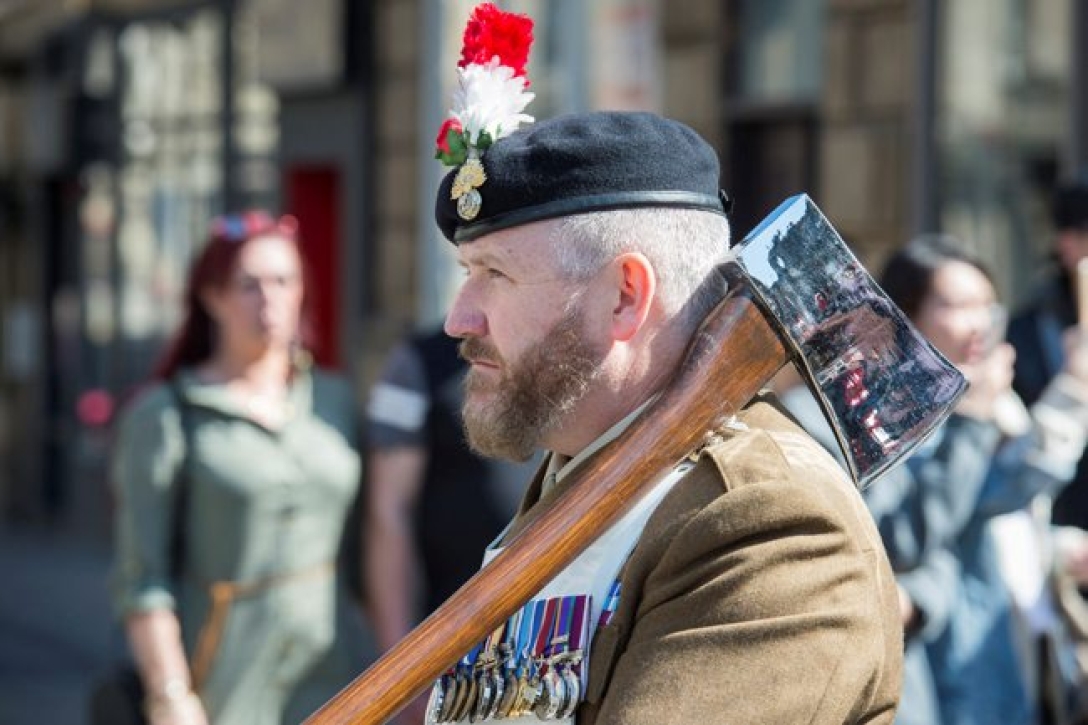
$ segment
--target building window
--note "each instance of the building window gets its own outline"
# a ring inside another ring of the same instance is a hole
[[[736,5],[738,56],[737,96],[749,102],[816,102],[822,88],[822,46],[824,15],[824,3],[819,0],[740,0]]]
[[[1071,0],[957,0],[940,5],[937,129],[939,227],[963,239],[992,263],[1003,298],[1016,305],[1036,282],[1023,269],[1036,269],[1050,247],[1049,196],[1057,176],[1068,131],[1070,86]]]
[[[817,110],[823,83],[823,48],[825,9],[823,0],[736,0],[727,4],[726,36],[732,39],[731,50],[726,57],[727,93],[725,111],[727,143],[724,156],[724,184],[736,201],[732,218],[735,236],[740,239],[787,196],[802,192],[813,194],[817,173]]]

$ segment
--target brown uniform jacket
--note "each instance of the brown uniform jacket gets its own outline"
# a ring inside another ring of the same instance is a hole
[[[724,441],[702,451],[698,464],[676,484],[651,517],[623,571],[620,604],[609,625],[598,631],[592,646],[586,701],[578,711],[577,725],[749,725],[892,723],[901,685],[902,637],[894,578],[874,526],[858,492],[834,461],[766,398],[754,400],[738,417],[748,430],[725,430]],[[540,497],[540,475],[527,492],[522,511],[555,498],[561,484]]]

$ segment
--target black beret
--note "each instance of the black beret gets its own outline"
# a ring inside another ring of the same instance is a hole
[[[1054,199],[1053,217],[1054,225],[1057,230],[1082,229],[1088,229],[1088,178],[1079,178],[1064,184],[1057,189]]]
[[[477,189],[481,201],[476,215],[468,220],[459,215],[457,201],[450,196],[459,167],[447,174],[439,188],[436,201],[436,222],[447,239],[456,243],[470,241],[488,233],[536,221],[586,212],[637,207],[681,207],[727,213],[719,187],[719,166],[716,153],[695,131],[683,124],[647,112],[594,112],[561,116],[531,125],[495,142],[481,157],[486,179]]]

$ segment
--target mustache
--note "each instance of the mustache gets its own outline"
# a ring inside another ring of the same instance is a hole
[[[497,365],[501,364],[502,359],[497,350],[491,345],[478,338],[465,338],[459,343],[458,350],[460,356],[466,360],[475,360]]]

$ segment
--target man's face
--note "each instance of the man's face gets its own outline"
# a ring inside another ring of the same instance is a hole
[[[584,285],[565,279],[558,270],[545,225],[533,224],[493,234],[460,246],[457,253],[467,276],[446,319],[446,333],[463,338],[461,352],[471,365],[466,380],[464,421],[470,445],[485,455],[518,460],[528,459],[536,448],[546,444],[549,435],[557,431],[596,379],[608,345],[594,336],[592,322],[581,304]]]
[[[497,364],[501,371],[499,376],[488,375],[475,364],[467,373],[463,416],[466,433],[471,446],[481,454],[514,460],[527,460],[548,434],[561,426],[564,418],[584,396],[599,372],[600,355],[595,355],[584,335],[584,316],[573,306],[566,316],[515,360],[504,361],[491,344],[479,338],[467,338],[461,342],[462,356],[469,360]]]

